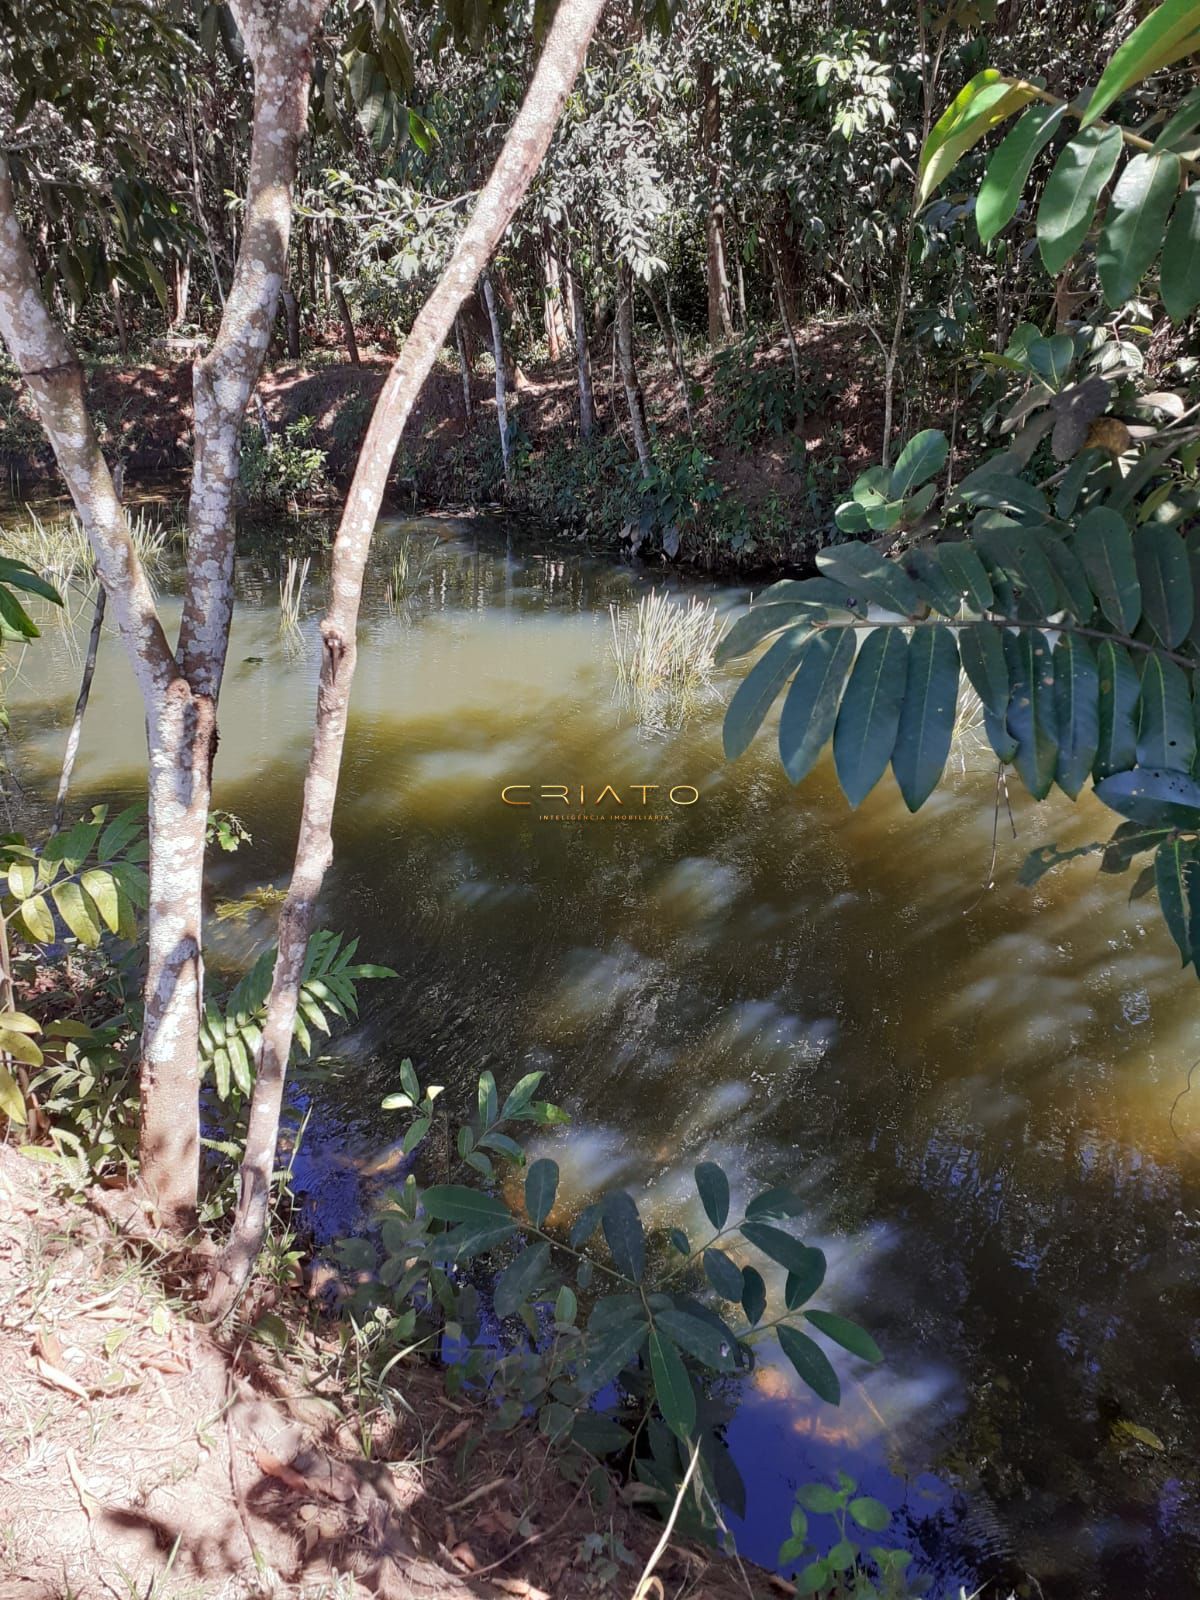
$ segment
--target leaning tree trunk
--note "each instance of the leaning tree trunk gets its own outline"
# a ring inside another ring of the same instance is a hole
[[[721,129],[721,109],[720,88],[711,62],[702,61],[697,68],[697,84],[700,97],[700,144],[708,191],[706,222],[706,262],[709,343],[716,344],[732,335],[732,326],[724,249],[724,212],[720,147]]]
[[[643,394],[635,363],[633,321],[633,280],[628,263],[622,262],[620,267],[616,317],[617,347],[635,449],[644,479],[651,476],[653,463]]]
[[[573,258],[567,257],[566,276],[570,295],[577,363],[577,379],[579,402],[580,435],[583,442],[591,439],[595,424],[595,405],[592,378],[585,302],[582,285],[574,267]]]
[[[331,298],[341,324],[349,362],[356,366],[362,364],[351,312],[341,283],[334,269],[328,238],[323,237],[323,256],[325,280],[327,294]]]
[[[210,1295],[210,1308],[226,1314],[245,1285],[264,1238],[282,1102],[302,974],[318,896],[332,852],[332,823],[356,653],[356,635],[364,572],[372,535],[399,440],[415,400],[448,335],[458,309],[484,270],[542,161],[602,9],[603,0],[560,0],[526,98],[442,277],[421,310],[376,403],[334,545],[328,611],[321,628],[323,644],[316,718],[292,880],[280,915],[277,957],[257,1064],[238,1205],[231,1237]]]
[[[510,452],[507,410],[507,398],[508,376],[505,361],[502,332],[490,271],[485,269],[482,275],[482,289],[491,331],[495,369],[495,392],[503,471],[506,488],[509,484],[509,470]]]
[[[214,346],[193,368],[194,447],[183,614],[177,648],[172,653],[86,408],[81,367],[68,341],[48,314],[17,218],[7,164],[0,155],[0,330],[30,389],[86,534],[146,707],[150,830],[148,948],[140,1078],[140,1180],[167,1229],[182,1232],[195,1221],[199,1171],[199,1022],[202,1004],[201,921],[205,833],[216,739],[216,707],[225,665],[233,603],[234,511],[240,425],[268,343],[286,267],[298,146],[306,128],[312,40],[327,0],[230,0],[255,76],[253,128],[241,245]]]

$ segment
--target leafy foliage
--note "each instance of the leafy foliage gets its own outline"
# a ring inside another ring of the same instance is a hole
[[[136,936],[136,910],[145,907],[149,884],[143,866],[148,852],[142,828],[142,807],[132,806],[108,820],[108,807],[96,806],[87,818],[52,836],[39,848],[15,833],[0,839],[0,869],[6,874],[3,914],[36,946],[51,947],[68,937],[87,949],[97,949],[106,933],[128,941]]]

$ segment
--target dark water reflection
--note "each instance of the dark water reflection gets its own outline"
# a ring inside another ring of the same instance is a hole
[[[360,934],[364,952],[399,969],[399,981],[372,987],[351,1048],[355,1067],[330,1087],[297,1170],[319,1235],[346,1229],[397,1134],[377,1108],[407,1053],[428,1081],[464,1083],[489,1066],[503,1085],[536,1065],[575,1123],[551,1144],[571,1195],[619,1179],[655,1220],[698,1221],[690,1168],[702,1157],[721,1160],[746,1194],[785,1181],[810,1197],[807,1237],[830,1255],[827,1303],[868,1323],[889,1355],[883,1370],[855,1375],[840,1411],[814,1407],[782,1369],[766,1365],[729,1431],[756,1509],[741,1548],[772,1561],[795,1484],[842,1465],[903,1514],[941,1582],[1031,1574],[1030,1592],[1063,1597],[1200,1594],[1200,1487],[1196,1484],[1200,1094],[1169,1112],[1196,1055],[1200,992],[1179,970],[1154,908],[1083,861],[1025,891],[1014,882],[1023,854],[1043,842],[1080,843],[1105,827],[1096,805],[1014,805],[1017,841],[1001,823],[998,889],[983,893],[992,848],[994,771],[968,741],[952,780],[914,820],[889,784],[851,815],[826,768],[792,792],[765,737],[734,767],[720,757],[721,692],[680,730],[649,736],[612,699],[608,606],[632,604],[646,584],[628,572],[556,553],[515,556],[469,527],[440,522],[415,528],[441,541],[406,603],[388,589],[398,529],[382,538],[370,587],[324,922]],[[225,698],[216,802],[244,818],[254,845],[213,865],[215,900],[283,879],[292,846],[315,687],[319,574],[308,587],[302,649],[279,638],[275,565],[247,559]],[[552,825],[499,802],[504,783],[695,784],[701,800],[652,825]],[[107,640],[77,774],[90,790],[137,789],[144,773],[141,721],[127,673]],[[9,697],[33,780],[55,768],[78,667],[62,636],[27,657]],[[257,918],[215,925],[217,959],[243,960],[269,930]],[[1121,1423],[1151,1431],[1163,1449],[1133,1440]]]

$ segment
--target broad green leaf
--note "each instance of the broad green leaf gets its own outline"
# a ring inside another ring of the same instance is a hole
[[[543,1281],[549,1261],[549,1244],[545,1241],[539,1241],[521,1252],[497,1277],[494,1290],[494,1304],[497,1316],[505,1318],[515,1315]]]
[[[745,1216],[747,1220],[761,1220],[771,1218],[785,1218],[803,1215],[806,1209],[805,1201],[793,1191],[784,1187],[773,1187],[754,1197],[746,1207]]]
[[[610,1417],[598,1412],[584,1412],[575,1417],[572,1427],[572,1440],[593,1455],[602,1456],[626,1449],[631,1442],[632,1434]]]
[[[868,544],[849,542],[820,551],[816,558],[818,567],[831,580],[842,583],[856,595],[882,609],[903,616],[919,615],[925,604],[919,589],[899,564],[882,555]]]
[[[993,577],[998,572],[1013,589],[1017,599],[1024,602],[1034,616],[1040,619],[1053,615],[1058,610],[1059,590],[1055,575],[1043,547],[1043,538],[1039,530],[1032,528],[991,528],[976,535],[976,544],[993,570]]]
[[[28,1120],[23,1095],[16,1079],[8,1068],[0,1064],[0,1113],[7,1117],[11,1123],[24,1126]]]
[[[7,557],[0,557],[0,583],[35,594],[44,599],[61,607],[63,603],[62,597],[58,590],[26,563]]]
[[[959,678],[958,645],[947,626],[928,626],[914,630],[909,647],[905,694],[892,757],[892,768],[906,804],[911,812],[918,810],[939,782],[950,749],[957,706]]]
[[[649,1340],[650,1363],[655,1395],[664,1420],[673,1433],[684,1439],[689,1438],[696,1424],[696,1403],[694,1391],[685,1366],[675,1346],[657,1328],[651,1332]]]
[[[697,1165],[694,1171],[695,1182],[705,1212],[713,1227],[719,1230],[723,1228],[728,1217],[730,1206],[730,1189],[727,1176],[718,1164],[711,1162],[704,1162]]]
[[[940,429],[926,429],[913,436],[902,449],[891,474],[890,493],[892,500],[900,500],[941,471],[945,465],[948,454],[948,439]]]
[[[1136,756],[1138,765],[1190,773],[1196,751],[1196,740],[1188,678],[1183,669],[1170,659],[1154,654],[1147,657],[1141,675]]]
[[[915,583],[922,594],[937,610],[947,617],[957,617],[962,607],[962,596],[938,559],[936,548],[913,545],[899,559],[899,564]]]
[[[497,1216],[476,1222],[464,1221],[434,1241],[434,1252],[437,1260],[460,1262],[493,1250],[515,1236],[519,1231],[511,1216],[507,1219]]]
[[[1010,673],[1011,689],[1006,725],[1018,744],[1013,761],[1026,787],[1036,800],[1044,798],[1054,780],[1058,753],[1053,676],[1053,660],[1048,642],[1043,634],[1034,630],[1025,630],[1016,636],[1006,631],[1004,645]]]
[[[920,182],[918,204],[923,205],[950,174],[962,156],[990,131],[1035,98],[1034,88],[1006,78],[994,69],[985,69],[970,80],[957,95],[932,129],[922,149],[919,170]]]
[[[854,659],[855,645],[853,630],[833,626],[812,637],[804,651],[781,711],[778,737],[781,760],[791,782],[797,785],[810,772],[832,732],[837,718],[842,687]]]
[[[576,1319],[578,1308],[576,1293],[565,1283],[559,1288],[554,1305],[554,1319],[556,1323],[565,1326],[573,1325]]]
[[[1011,513],[1011,519],[1037,526],[1044,522],[1050,511],[1045,496],[1037,486],[1011,472],[986,464],[961,480],[957,492],[962,498],[979,507]],[[994,526],[996,519],[988,519]]]
[[[111,874],[99,867],[83,871],[80,879],[81,885],[94,904],[108,930],[115,934],[119,932],[120,924],[119,896],[116,883]]]
[[[1118,513],[1106,507],[1095,507],[1084,514],[1077,524],[1074,535],[1074,549],[1097,596],[1102,613],[1114,628],[1127,635],[1132,633],[1141,615],[1142,597],[1134,555],[1133,539],[1129,527]]]
[[[5,1053],[24,1065],[36,1068],[42,1066],[44,1058],[42,1050],[33,1039],[23,1032],[4,1025],[5,1018],[0,1014],[0,1053]]]
[[[1098,242],[1097,267],[1107,304],[1118,308],[1130,299],[1162,246],[1167,222],[1179,186],[1180,164],[1176,155],[1139,153],[1126,164],[1111,195]]]
[[[829,608],[853,611],[860,609],[853,596],[842,586],[822,576],[814,576],[803,580],[783,579],[769,586],[757,599],[756,605],[777,604],[793,604],[807,608]]]
[[[756,1325],[765,1312],[767,1301],[765,1283],[761,1274],[754,1267],[744,1267],[743,1271],[742,1309],[751,1325]]]
[[[827,614],[823,609],[788,603],[764,604],[760,602],[753,606],[728,629],[719,642],[715,652],[715,660],[719,665],[747,653],[768,636],[785,628],[801,623],[824,619]]]
[[[533,1161],[528,1170],[525,1183],[525,1204],[528,1215],[535,1227],[542,1227],[554,1206],[559,1179],[559,1169],[557,1163],[547,1157]]]
[[[884,774],[893,752],[904,697],[907,671],[908,641],[902,629],[882,626],[869,634],[861,646],[842,699],[833,735],[833,754],[838,780],[851,806],[856,808]]]
[[[1056,782],[1074,800],[1091,774],[1099,743],[1099,692],[1096,660],[1086,640],[1063,633],[1053,651],[1054,718],[1058,739]]]
[[[477,1100],[479,1119],[481,1131],[486,1131],[498,1118],[498,1099],[494,1075],[489,1071],[484,1071],[480,1076],[478,1082]]]
[[[1080,125],[1086,128],[1094,123],[1113,102],[1143,78],[1200,48],[1200,18],[1195,0],[1164,0],[1129,36],[1112,55],[1090,99]]]
[[[1016,125],[1006,136],[990,160],[976,200],[975,217],[980,241],[986,245],[1006,226],[1015,213],[1036,157],[1053,136],[1066,110],[1065,106],[1051,107],[1039,104],[1029,106]]]
[[[841,1396],[840,1383],[836,1373],[825,1354],[813,1340],[798,1330],[784,1324],[779,1327],[778,1335],[781,1348],[805,1383],[822,1399],[831,1404],[839,1405]]]
[[[709,1248],[703,1252],[703,1263],[706,1275],[713,1288],[722,1299],[740,1304],[743,1290],[742,1270],[721,1249]]]
[[[1157,769],[1137,768],[1132,770],[1117,772],[1096,783],[1094,792],[1102,802],[1120,815],[1149,828],[1197,830],[1200,826],[1200,783],[1185,774]]]
[[[805,1320],[828,1338],[848,1351],[866,1361],[877,1364],[882,1361],[883,1355],[874,1339],[857,1324],[850,1320],[824,1310],[812,1309],[804,1313]]]
[[[680,1309],[674,1307],[655,1313],[655,1324],[682,1349],[711,1371],[724,1372],[734,1370],[734,1343],[731,1335],[726,1335],[718,1323],[713,1323]]]
[[[828,1515],[838,1512],[845,1503],[847,1496],[822,1483],[808,1483],[800,1486],[796,1492],[796,1500],[805,1510],[817,1515]]]
[[[645,1242],[643,1228],[635,1202],[626,1191],[611,1191],[605,1194],[601,1202],[601,1216],[603,1231],[615,1264],[619,1271],[636,1282],[640,1282],[645,1269]]]
[[[1155,852],[1154,865],[1154,881],[1164,919],[1181,955],[1183,966],[1187,965],[1193,956],[1190,929],[1189,899],[1186,882],[1187,867],[1195,860],[1195,846],[1174,838],[1161,844]]]
[[[620,1373],[640,1352],[648,1339],[649,1329],[645,1322],[621,1322],[606,1331],[591,1348],[587,1359],[578,1372],[577,1381],[584,1394],[595,1393],[617,1378]]]
[[[735,760],[747,749],[772,704],[801,661],[812,633],[811,624],[805,623],[790,628],[776,640],[750,670],[734,694],[726,711],[723,728],[724,753],[728,760]]]
[[[1182,538],[1171,526],[1151,521],[1138,529],[1133,537],[1134,556],[1141,590],[1144,615],[1163,644],[1173,649],[1188,635],[1194,616],[1194,594],[1186,550]]]
[[[1179,142],[1194,143],[1186,137],[1200,125],[1200,88],[1195,88],[1186,95],[1173,114],[1169,117],[1154,141],[1154,152],[1169,150]]]
[[[427,1214],[434,1219],[455,1223],[511,1223],[512,1218],[508,1208],[502,1201],[479,1190],[461,1185],[446,1184],[431,1186],[423,1191],[421,1198]]]
[[[533,1096],[545,1075],[544,1071],[540,1070],[524,1075],[508,1094],[500,1113],[500,1122],[511,1119],[521,1120],[523,1113],[527,1112]]]
[[[1042,547],[1057,579],[1060,593],[1060,602],[1080,623],[1088,624],[1095,613],[1096,600],[1084,569],[1073,549],[1065,539],[1045,532],[1042,542]]]
[[[964,625],[958,632],[958,643],[963,669],[985,708],[997,716],[1004,717],[1009,697],[1009,673],[1000,629],[988,622]]]
[[[0,584],[0,619],[15,634],[23,638],[32,639],[40,636],[40,631],[10,590]]]
[[[1058,334],[1047,338],[1038,338],[1031,341],[1027,349],[1027,357],[1029,364],[1050,389],[1057,393],[1062,390],[1069,377],[1074,357],[1074,341],[1069,334]]]
[[[986,568],[972,545],[961,541],[939,544],[936,548],[937,558],[948,579],[963,598],[970,609],[980,613],[987,610],[993,605],[994,593]]]
[[[1200,186],[1192,185],[1177,201],[1166,232],[1161,263],[1160,290],[1163,303],[1169,317],[1176,323],[1184,321],[1200,303]]]
[[[1038,210],[1036,228],[1039,248],[1046,270],[1055,277],[1082,244],[1092,220],[1101,191],[1111,176],[1120,155],[1123,141],[1120,128],[1112,127],[1106,129],[1086,128],[1064,147],[1047,181]]]
[[[984,705],[983,712],[984,729],[991,747],[1002,763],[1007,764],[1011,763],[1018,747],[1018,742],[1008,729],[1005,717],[993,712]]]
[[[70,878],[54,885],[50,892],[55,905],[71,933],[87,948],[94,948],[99,945],[101,933],[99,919],[94,905],[79,883]]]
[[[849,1513],[856,1523],[865,1530],[878,1533],[883,1531],[891,1521],[891,1513],[883,1503],[873,1497],[861,1496],[850,1500],[848,1507]]]
[[[820,1273],[811,1293],[823,1282],[825,1259],[822,1252],[801,1242],[783,1230],[764,1222],[744,1221],[740,1230],[747,1241],[806,1284]]]

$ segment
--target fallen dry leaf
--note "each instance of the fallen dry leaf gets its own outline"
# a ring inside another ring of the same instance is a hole
[[[35,1357],[33,1363],[34,1368],[43,1381],[86,1402],[90,1399],[89,1391],[68,1374],[39,1357]]]
[[[254,1459],[262,1471],[269,1476],[300,1492],[310,1495],[329,1495],[329,1491],[322,1485],[306,1477],[261,1448],[257,1448],[254,1453]]]
[[[451,1549],[450,1553],[453,1559],[467,1570],[472,1572],[476,1570],[479,1563],[470,1546],[465,1542],[460,1542]]]
[[[531,1585],[525,1580],[517,1578],[493,1577],[491,1581],[493,1585],[506,1593],[517,1597],[521,1600],[550,1600],[548,1593]]]
[[[86,1488],[83,1484],[74,1450],[68,1448],[65,1458],[68,1473],[89,1521],[102,1509],[100,1503]]]
[[[439,1453],[458,1440],[468,1429],[470,1425],[469,1419],[464,1419],[454,1426],[438,1440],[434,1442],[431,1448],[434,1453]]]
[[[63,1347],[57,1335],[51,1331],[43,1329],[38,1332],[34,1344],[34,1352],[49,1364],[61,1370],[64,1365]]]

